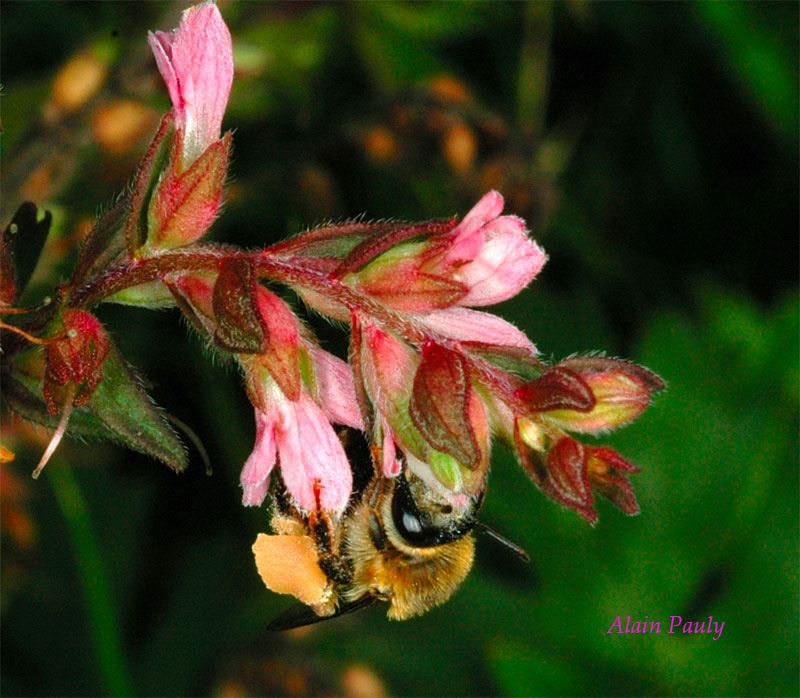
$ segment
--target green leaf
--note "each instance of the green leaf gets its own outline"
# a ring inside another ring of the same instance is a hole
[[[736,76],[750,93],[756,106],[760,108],[773,127],[783,136],[789,139],[795,139],[797,134],[798,94],[798,78],[796,57],[775,39],[775,32],[765,26],[758,15],[762,9],[758,3],[716,2],[695,3],[694,8],[717,42],[722,58],[729,63]],[[791,18],[794,23],[794,33],[797,28],[796,8]]]
[[[89,409],[113,435],[114,439],[134,450],[146,454],[163,462],[175,471],[183,471],[187,466],[187,457],[184,446],[142,387],[141,382],[113,345],[105,359],[103,379],[88,404]]]
[[[187,467],[187,456],[183,445],[144,389],[141,381],[112,344],[103,365],[103,378],[87,404],[73,410],[69,421],[68,434],[74,437],[93,439],[108,439],[161,461],[174,470],[181,471]],[[3,396],[10,409],[24,418],[52,429],[56,427],[58,418],[49,414],[41,395],[41,384],[34,378],[17,373],[3,377]]]

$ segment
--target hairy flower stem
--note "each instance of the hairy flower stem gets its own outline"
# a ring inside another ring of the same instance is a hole
[[[300,287],[320,293],[353,311],[369,316],[419,349],[425,341],[434,340],[442,345],[457,351],[457,346],[446,337],[438,336],[430,330],[423,331],[407,318],[379,303],[325,271],[314,269],[305,258],[277,255],[268,250],[257,252],[232,251],[219,247],[174,252],[135,261],[113,268],[70,295],[69,306],[89,309],[113,294],[138,285],[162,279],[167,275],[217,270],[224,260],[234,258],[252,260],[260,276],[291,286]],[[513,396],[517,386],[510,382],[507,375],[499,371],[488,362],[473,356],[471,362],[481,381],[513,405],[519,401]]]
[[[68,303],[69,307],[89,309],[97,305],[110,296],[121,291],[146,283],[162,279],[169,274],[176,274],[217,269],[224,258],[234,256],[247,256],[247,253],[232,253],[219,250],[210,251],[191,250],[170,253],[144,259],[135,260],[123,265],[111,268],[88,284],[70,293]]]

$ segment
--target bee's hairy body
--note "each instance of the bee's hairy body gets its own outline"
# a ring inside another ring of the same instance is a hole
[[[394,620],[404,620],[424,613],[448,600],[464,580],[472,567],[475,544],[471,533],[481,496],[470,501],[469,506],[457,512],[442,496],[430,490],[422,481],[406,470],[397,477],[389,479],[375,473],[354,493],[349,507],[338,522],[319,512],[304,518],[290,503],[280,487],[276,495],[276,512],[271,523],[276,534],[307,534],[315,541],[319,565],[329,580],[324,600],[312,609],[318,617],[335,616],[369,599],[389,602],[388,617]],[[285,627],[293,627],[305,623],[299,622]]]
[[[379,499],[377,510],[367,502],[358,504],[343,525],[343,552],[352,565],[353,573],[351,582],[340,595],[345,601],[354,601],[370,593],[389,602],[388,618],[395,620],[402,620],[424,613],[448,600],[468,574],[474,559],[474,540],[470,534],[435,547],[414,547],[402,540],[393,525],[383,523],[391,520],[391,499],[385,495]],[[375,486],[386,488],[395,486],[389,481],[379,481]]]

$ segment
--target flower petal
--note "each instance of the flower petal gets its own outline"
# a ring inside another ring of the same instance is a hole
[[[257,506],[261,504],[266,496],[269,485],[269,477],[275,464],[276,455],[275,429],[277,416],[276,412],[266,414],[257,409],[255,413],[256,425],[256,436],[253,450],[245,463],[241,474],[240,481],[243,488],[243,506]]]
[[[309,347],[315,367],[318,397],[323,411],[331,422],[356,428],[363,429],[363,422],[355,391],[353,375],[350,367],[346,362],[316,346]]]
[[[313,400],[304,392],[296,402],[286,401],[279,406],[281,415],[277,438],[282,476],[287,490],[299,508],[307,512],[320,509],[340,513],[346,508],[352,489],[352,472],[342,445],[327,418]]]
[[[492,190],[483,196],[478,202],[464,217],[452,234],[452,242],[443,260],[446,265],[462,264],[473,260],[480,252],[486,240],[484,226],[501,214],[504,206],[504,199],[499,192]]]
[[[506,320],[492,314],[461,307],[433,311],[419,318],[418,323],[431,330],[449,338],[460,341],[485,343],[491,345],[516,347],[528,350],[533,356],[538,353],[535,347],[524,333]]]
[[[233,57],[231,35],[214,2],[205,2],[184,11],[179,28],[171,35],[160,32],[150,34],[149,41],[159,69],[168,87],[178,128],[184,132],[184,167],[188,166],[213,142],[219,138],[222,120],[230,93],[233,79]]]
[[[470,306],[491,305],[513,297],[532,281],[542,268],[546,260],[545,252],[532,240],[528,237],[524,221],[514,216],[500,216],[485,226],[487,239],[480,252],[474,259],[456,270],[454,278],[464,284],[470,289],[466,296],[457,301],[459,305]]]

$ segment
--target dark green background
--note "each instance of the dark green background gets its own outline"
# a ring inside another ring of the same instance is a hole
[[[504,447],[497,447],[483,519],[528,549],[534,561],[526,566],[482,538],[473,575],[450,603],[418,620],[393,625],[376,608],[320,626],[302,637],[268,634],[263,627],[287,602],[262,588],[249,549],[267,523],[264,513],[239,506],[238,474],[253,439],[252,415],[235,371],[210,357],[172,311],[157,313],[108,306],[98,311],[124,353],[150,381],[158,403],[198,430],[216,467],[208,479],[197,457],[183,477],[142,456],[103,444],[66,443],[24,504],[38,532],[34,548],[21,552],[3,538],[2,695],[207,694],[238,686],[249,693],[341,693],[341,672],[352,663],[369,666],[395,695],[798,695],[798,248],[798,7],[796,3],[549,3],[221,4],[233,33],[240,68],[224,125],[236,131],[229,202],[212,238],[254,248],[321,221],[357,215],[419,219],[464,213],[493,180],[551,257],[537,282],[498,311],[524,328],[547,357],[598,349],[630,357],[662,374],[670,388],[636,424],[606,440],[643,468],[634,479],[643,514],[631,519],[600,503],[601,523],[594,529],[537,493]],[[54,128],[39,117],[55,72],[74,53],[90,45],[113,57],[112,78],[98,99],[132,97],[165,111],[169,107],[144,43],[147,28],[176,26],[177,6],[149,3],[6,3],[2,22],[4,206],[15,206],[19,173],[53,158],[69,173],[41,205],[55,211],[57,235],[110,201],[124,185],[144,147],[121,159],[100,152],[86,133],[92,106]],[[666,620],[672,615],[726,622],[720,641],[704,636],[606,634],[616,615]],[[455,173],[442,153],[437,121],[465,123],[477,138],[477,157],[465,173]],[[472,98],[459,104],[438,104],[429,81],[444,74],[464,84]],[[376,126],[393,132],[399,155],[388,162],[369,156],[363,143]],[[17,441],[16,473],[25,480],[42,448]],[[332,350],[345,347],[340,331],[312,321]]]

